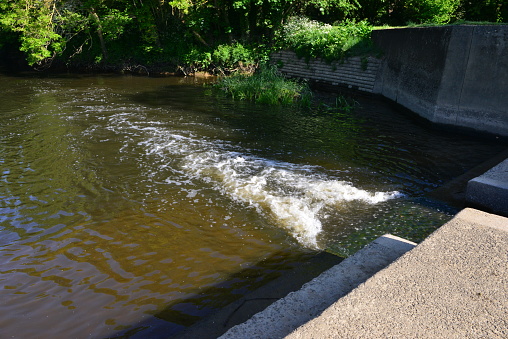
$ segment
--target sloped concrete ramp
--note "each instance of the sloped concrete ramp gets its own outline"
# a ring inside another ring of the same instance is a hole
[[[384,270],[375,275],[349,294],[332,305],[318,317],[295,330],[287,338],[469,338],[508,338],[508,219],[472,209],[465,209],[416,247]]]

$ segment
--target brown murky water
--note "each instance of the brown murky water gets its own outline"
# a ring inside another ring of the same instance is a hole
[[[453,210],[424,198],[425,193],[501,150],[504,146],[446,133],[432,132],[410,121],[379,102],[364,101],[354,114],[333,114],[288,108],[261,107],[206,95],[207,90],[191,79],[169,78],[160,79],[117,76],[14,77],[2,75],[0,87],[0,338],[167,337],[307,258],[318,250],[337,242],[347,253],[386,231],[416,239],[449,219]]]

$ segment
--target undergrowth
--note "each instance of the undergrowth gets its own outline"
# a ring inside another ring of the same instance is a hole
[[[339,61],[350,56],[354,56],[375,55],[379,53],[371,40],[371,33],[374,27],[365,21],[356,22],[350,21],[346,21],[333,26],[308,19],[304,17],[293,17],[285,24],[278,34],[278,40],[279,48],[294,50],[299,57],[304,57],[307,59],[319,57],[329,61]]]

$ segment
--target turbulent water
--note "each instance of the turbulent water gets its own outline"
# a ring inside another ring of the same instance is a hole
[[[212,95],[193,79],[160,79],[112,76],[66,76],[45,78],[0,76],[0,295],[0,337],[167,337],[303,261],[318,250],[331,247],[348,254],[381,234],[389,232],[417,240],[450,218],[454,210],[424,197],[426,193],[500,151],[503,146],[448,133],[431,131],[377,101],[362,100],[354,113],[278,108],[239,103]]]

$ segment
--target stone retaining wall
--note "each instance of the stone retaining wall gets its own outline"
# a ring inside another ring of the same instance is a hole
[[[271,62],[280,65],[280,70],[288,76],[306,79],[315,82],[320,82],[337,86],[368,92],[372,92],[374,88],[376,77],[382,60],[370,57],[364,60],[358,57],[348,59],[343,62],[328,63],[321,59],[312,59],[308,62],[303,58],[298,58],[294,52],[290,51],[280,51],[271,55]]]

